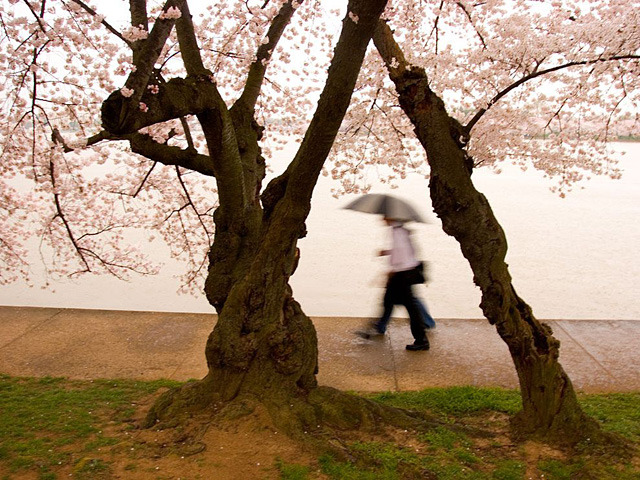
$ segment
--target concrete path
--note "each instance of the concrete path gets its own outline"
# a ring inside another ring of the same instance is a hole
[[[203,347],[216,319],[216,315],[17,307],[0,307],[0,372],[16,376],[59,376],[77,379],[118,378],[152,379],[165,378],[179,380],[202,377],[207,373]],[[386,337],[376,340],[362,340],[352,333],[367,324],[367,319],[316,317],[313,321],[318,332],[320,362],[319,383],[346,390],[365,391],[397,391],[460,385],[517,387],[516,374],[505,344],[486,320],[437,319],[437,328],[429,332],[431,350],[421,352],[407,352],[404,346],[412,341],[407,319],[393,319]],[[562,343],[560,361],[578,390],[590,393],[640,391],[640,321],[586,320],[548,320],[555,335]]]

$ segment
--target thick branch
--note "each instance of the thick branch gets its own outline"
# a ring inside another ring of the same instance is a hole
[[[285,29],[296,10],[292,5],[295,0],[290,0],[283,5],[278,13],[274,18],[266,35],[266,43],[260,45],[257,52],[255,61],[251,64],[245,88],[237,103],[242,103],[252,111],[258,98],[265,75],[267,64]],[[299,5],[304,0],[302,0],[298,2]]]
[[[190,12],[186,1],[182,4],[181,12],[182,16],[176,20],[176,30],[180,47],[180,50],[188,75],[199,75],[212,74],[205,69],[199,50]]]
[[[400,78],[409,69],[411,69],[411,65],[407,62],[403,52],[393,37],[393,33],[391,29],[384,20],[379,20],[375,31],[373,37],[374,44],[378,52],[385,63],[390,76],[392,80]]]
[[[142,27],[144,30],[148,30],[148,25],[147,4],[146,0],[130,0],[129,3],[130,5],[131,23],[134,26]]]
[[[130,0],[131,25],[134,27],[140,28],[148,32],[149,27],[148,20],[146,0]],[[140,57],[143,44],[143,42],[132,42],[130,44],[133,54],[133,62],[135,66],[142,61]]]
[[[124,89],[113,93],[103,105],[103,122],[106,129],[115,134],[128,133],[132,132],[130,125],[132,121],[135,121],[142,97],[146,94],[146,88],[154,71],[154,67],[172,30],[175,20],[171,19],[158,18],[154,24],[154,26],[146,40],[140,40],[140,47],[137,43],[133,48],[136,60],[135,69],[129,76],[125,84],[127,95]],[[173,7],[181,8],[184,0],[168,0],[163,7],[163,13]],[[105,106],[109,107],[108,118],[105,122]],[[121,96],[116,100],[114,96]]]
[[[118,91],[112,93],[102,105],[102,121],[105,129],[116,135],[130,134],[142,128],[159,123],[191,115],[196,115],[207,110],[218,108],[220,96],[215,85],[209,77],[194,77],[185,79],[176,78],[160,85],[156,95],[146,90],[139,100],[148,107],[148,111],[144,112],[140,111],[139,107],[131,110],[127,116],[123,118],[123,112],[127,107],[127,99]]]
[[[130,100],[136,103],[140,100],[145,89],[153,72],[154,66],[158,59],[174,25],[175,20],[169,19],[158,18],[155,23],[147,39],[143,40],[143,45],[139,52],[138,62],[135,71],[130,74],[125,84],[126,87],[134,92]],[[181,8],[184,0],[167,0],[163,9],[164,12],[173,7]]]
[[[148,134],[132,134],[129,140],[132,151],[156,162],[172,166],[179,166],[199,173],[206,176],[216,177],[211,160],[210,156],[199,154],[197,151],[189,149],[185,150],[175,146],[170,146],[166,144],[161,144],[155,141]]]
[[[379,18],[386,5],[386,0],[353,0],[349,2],[347,15],[343,21],[343,26],[328,73],[327,81],[320,97],[316,111],[299,150],[289,168],[290,174],[286,195],[296,204],[308,206],[315,185],[323,165],[330,151],[349,104],[366,50]]]
[[[241,159],[235,130],[231,116],[222,99],[216,89],[218,107],[206,110],[197,116],[202,128],[213,162],[213,167],[216,173],[220,206],[228,218],[240,219],[244,217],[244,210],[248,200]],[[215,155],[211,154],[215,150]]]
[[[393,37],[393,33],[387,23],[381,20],[379,22],[373,37],[374,43],[387,68],[391,80],[396,83],[401,82],[407,84],[412,82],[421,84],[424,91],[429,91],[429,82],[426,73],[423,69],[413,66],[407,62],[401,49]],[[468,129],[462,126],[457,120],[452,117],[447,115],[449,122],[449,136],[452,138],[465,154],[465,164],[470,175],[473,168],[473,161],[471,157],[467,156],[464,148],[469,140],[469,133]],[[415,79],[407,83],[407,78]]]
[[[129,123],[110,126],[130,132],[137,131],[140,127],[190,115],[197,116],[206,139],[210,157],[200,156],[193,157],[194,161],[180,165],[217,178],[220,204],[232,217],[241,218],[245,202],[245,189],[241,165],[233,123],[227,107],[218,90],[209,71],[205,69],[200,53],[189,9],[186,0],[180,7],[182,15],[175,23],[182,56],[189,77],[185,80],[173,79],[161,85],[158,94],[152,95],[145,93],[140,99],[148,106],[148,111],[143,114],[137,113],[129,118]],[[116,117],[112,114],[105,115],[107,104],[111,104],[110,110],[118,110],[124,102],[115,92],[103,106],[103,119]],[[191,160],[190,156],[182,154],[178,161],[182,162]],[[156,156],[154,159],[166,164],[170,159],[163,156],[162,160]]]

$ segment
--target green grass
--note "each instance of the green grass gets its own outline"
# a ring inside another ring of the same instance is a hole
[[[116,443],[116,439],[104,435],[96,423],[97,413],[106,413],[113,422],[123,423],[133,414],[136,401],[162,387],[178,385],[174,382],[138,382],[127,380],[70,381],[58,378],[17,378],[0,374],[0,460],[11,472],[36,468],[40,473],[40,478],[56,478],[48,471],[59,465],[68,464],[73,461],[72,454],[66,446],[76,443],[79,439],[85,442],[85,450],[92,451]],[[76,477],[96,478],[96,472],[102,472],[104,465],[96,461],[82,466]]]
[[[291,464],[284,462],[279,458],[276,462],[276,466],[280,474],[282,480],[306,480],[309,476],[310,472],[310,468],[306,466],[301,465]]]
[[[322,472],[333,479],[391,479],[422,478],[444,480],[522,480],[527,470],[526,459],[520,449],[494,441],[478,444],[477,440],[463,433],[455,425],[475,417],[480,418],[494,412],[512,415],[522,407],[519,392],[510,390],[468,387],[455,387],[443,389],[428,389],[416,392],[384,393],[370,396],[374,401],[407,409],[426,411],[443,419],[443,424],[417,436],[425,451],[420,455],[392,444],[371,443],[351,445],[351,452],[357,457],[353,463],[338,462],[329,457],[321,458]],[[598,451],[592,452],[587,449],[576,456],[562,460],[555,458],[542,458],[536,466],[546,480],[558,480],[582,478],[604,480],[640,480],[640,470],[629,464],[621,463]],[[640,440],[640,393],[593,395],[580,395],[580,401],[586,412],[599,420],[604,430],[616,433],[638,444]]]
[[[318,469],[328,478],[344,480],[394,480],[419,479],[456,480],[522,480],[532,467],[522,445],[514,444],[505,434],[506,415],[512,415],[520,409],[520,397],[517,391],[468,387],[442,389],[428,389],[416,392],[386,393],[367,396],[380,403],[427,412],[441,420],[441,424],[425,431],[411,433],[406,442],[376,441],[352,441],[346,444],[352,461],[345,462],[326,455],[318,458],[316,465],[298,465],[274,459],[282,480],[313,480]],[[161,388],[180,385],[169,381],[145,382],[125,380],[72,381],[52,378],[35,379],[0,376],[0,480],[10,479],[15,474],[28,474],[39,480],[60,480],[59,470],[64,467],[79,479],[111,478],[113,472],[110,457],[100,454],[122,441],[114,432],[125,432],[133,427],[132,418],[141,400]],[[639,468],[612,456],[610,452],[585,445],[572,456],[542,455],[533,466],[547,480],[581,479],[616,480],[640,480]],[[586,412],[600,422],[604,430],[616,433],[640,445],[640,392],[634,393],[599,395],[580,395],[579,399]],[[135,456],[121,459],[125,471],[141,471]],[[494,433],[490,437],[477,436],[478,427]]]
[[[420,391],[392,393],[384,393],[373,395],[372,399],[388,405],[416,410],[426,410],[446,416],[455,416],[486,411],[491,411],[514,414],[521,408],[521,398],[519,392],[512,390],[507,390],[495,388],[479,388],[468,386],[459,387],[428,389]]]
[[[625,393],[594,395],[583,396],[580,398],[582,406],[586,413],[599,421],[603,428],[606,430],[617,433],[633,441],[635,444],[640,445],[640,392],[633,393]]]

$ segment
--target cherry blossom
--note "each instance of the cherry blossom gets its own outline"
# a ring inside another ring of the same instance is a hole
[[[638,92],[639,13],[622,1],[577,3],[566,1],[548,3],[523,0],[502,0],[481,3],[450,1],[425,3],[395,2],[387,9],[386,16],[411,67],[427,69],[431,87],[445,100],[449,113],[471,129],[468,150],[477,165],[499,170],[501,162],[507,161],[525,168],[531,167],[544,171],[552,180],[552,188],[559,193],[566,192],[590,174],[604,174],[616,179],[621,174],[611,157],[609,147],[611,140],[638,134],[640,100]],[[364,162],[373,166],[392,158],[392,178],[407,169],[428,175],[423,151],[414,139],[413,129],[397,106],[397,95],[383,71],[379,55],[373,50],[363,69],[355,100],[344,127],[346,134],[335,145],[335,177],[345,179],[345,189],[353,189],[354,180],[365,188],[369,180],[358,167]],[[379,158],[365,153],[373,144],[379,145]],[[389,67],[399,68],[397,60]]]
[[[122,35],[127,41],[133,42],[146,39],[148,37],[148,33],[141,24],[138,26],[132,26],[125,30]]]
[[[161,19],[176,19],[181,17],[181,11],[176,7],[169,7],[166,11],[159,15],[160,20]]]
[[[126,87],[122,87],[119,92],[123,95],[121,96],[128,98],[132,96],[134,92],[135,91]]]
[[[182,167],[163,165],[134,153],[126,140],[105,134],[99,114],[104,100],[114,91],[146,117],[154,115],[153,104],[163,94],[163,83],[186,75],[175,30],[170,31],[147,85],[132,85],[127,80],[143,66],[140,52],[157,25],[181,21],[180,2],[150,2],[145,16],[123,3],[96,3],[94,8],[77,1],[10,1],[1,6],[3,50],[0,54],[2,109],[0,156],[0,283],[29,278],[29,239],[35,236],[50,276],[106,273],[122,277],[156,272],[162,259],[150,258],[146,240],[165,241],[172,255],[185,263],[184,288],[199,291],[207,268],[207,255],[214,233],[212,213],[218,204],[216,179]],[[561,195],[590,174],[621,175],[608,155],[608,141],[638,134],[640,13],[623,0],[566,1],[500,0],[473,2],[465,0],[440,0],[423,2],[391,2],[384,14],[405,54],[407,65],[396,59],[390,68],[423,68],[452,115],[471,129],[467,147],[477,166],[498,169],[504,161],[545,171]],[[295,13],[276,47],[268,32],[285,1],[228,0],[219,2],[188,2],[206,74],[200,77],[214,84],[227,106],[235,103],[255,59],[265,68],[266,79],[258,97],[256,120],[264,129],[261,146],[267,165],[289,139],[304,136],[329,64],[346,2],[339,3],[342,13],[320,0],[291,1]],[[429,176],[424,154],[398,104],[398,98],[378,53],[370,48],[349,111],[324,172],[336,180],[335,194],[366,192],[371,186],[370,168],[379,173],[379,180],[392,184],[412,170]],[[147,126],[138,131],[157,143],[208,155],[205,136],[194,116]],[[349,11],[346,18],[358,23],[357,13]]]

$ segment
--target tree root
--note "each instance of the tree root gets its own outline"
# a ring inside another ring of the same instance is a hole
[[[630,459],[639,453],[638,447],[620,435],[603,430],[598,422],[582,412],[580,420],[573,422],[566,419],[556,418],[556,422],[549,427],[542,427],[538,430],[532,430],[529,420],[518,414],[511,418],[511,435],[515,441],[521,443],[531,440],[552,446],[570,455],[574,452],[582,450],[599,451],[608,454],[612,454],[619,458]]]
[[[146,428],[175,429],[174,450],[186,455],[200,452],[204,447],[202,440],[210,424],[231,431],[240,423],[250,421],[256,429],[272,429],[288,437],[305,449],[316,454],[328,453],[343,461],[353,460],[349,445],[351,441],[362,437],[391,438],[395,432],[424,432],[443,425],[442,421],[424,412],[415,411],[384,405],[354,394],[347,393],[330,387],[317,387],[294,396],[265,396],[260,398],[252,394],[241,395],[228,402],[218,401],[204,381],[191,383],[162,394],[149,411],[142,426]],[[454,429],[473,436],[488,436],[487,432],[478,428],[447,424],[447,428]]]

